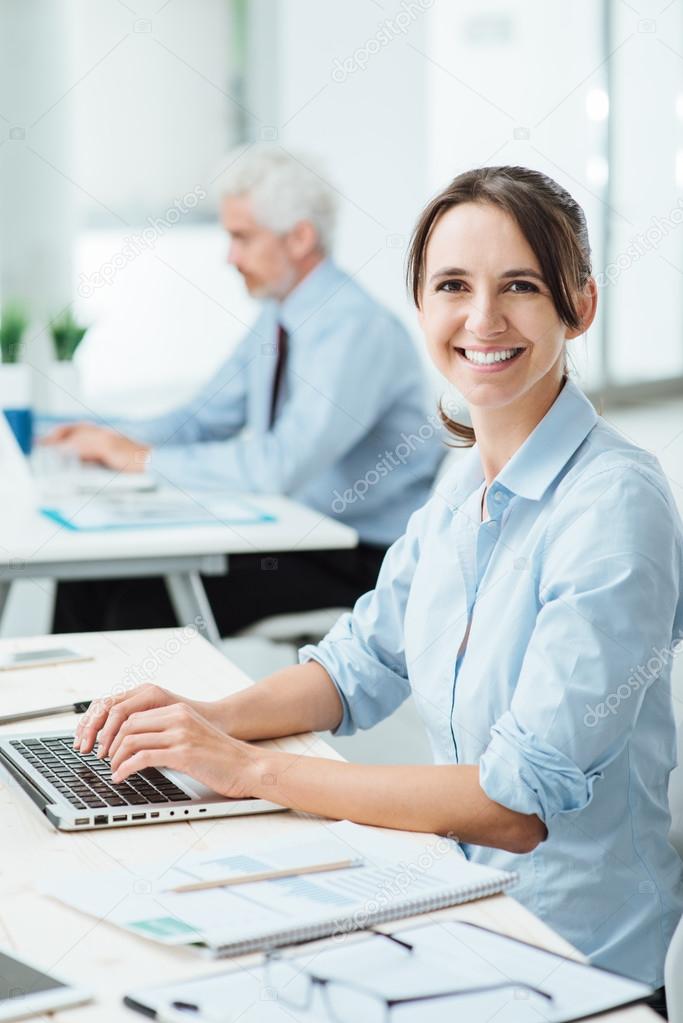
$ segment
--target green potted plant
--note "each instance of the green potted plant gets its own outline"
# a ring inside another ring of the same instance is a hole
[[[45,376],[41,383],[40,410],[41,414],[49,416],[77,416],[82,414],[83,410],[80,400],[80,383],[74,356],[87,331],[87,327],[78,323],[71,309],[67,308],[49,322],[49,329],[55,358],[47,368]]]
[[[76,351],[88,329],[78,324],[73,315],[72,310],[68,309],[50,323],[50,330],[53,341],[55,354],[58,362],[69,362],[73,360]]]
[[[23,340],[28,323],[28,318],[22,306],[16,302],[7,302],[0,311],[0,407],[4,413],[22,449],[26,454],[30,452],[32,437],[31,381],[29,367],[20,363],[20,358]]]

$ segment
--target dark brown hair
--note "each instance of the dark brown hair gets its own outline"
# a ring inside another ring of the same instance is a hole
[[[591,273],[591,255],[585,216],[581,207],[564,188],[548,176],[538,171],[518,166],[481,167],[461,174],[428,203],[419,218],[412,235],[408,254],[406,276],[408,286],[416,306],[420,307],[423,293],[426,250],[433,228],[445,212],[461,203],[472,202],[497,206],[513,218],[533,250],[561,321],[570,328],[578,328],[582,322],[576,301]],[[473,429],[450,418],[440,405],[439,414],[446,428],[467,447],[476,441]]]

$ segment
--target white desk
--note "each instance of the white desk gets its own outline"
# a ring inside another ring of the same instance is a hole
[[[276,521],[237,526],[202,526],[138,529],[81,533],[62,528],[41,515],[26,501],[3,495],[0,510],[0,620],[13,580],[47,578],[58,580],[160,575],[165,577],[170,597],[180,624],[196,624],[202,634],[216,645],[220,638],[213,614],[201,582],[200,574],[218,575],[228,571],[230,554],[353,548],[359,540],[354,530],[330,518],[283,497],[249,495],[249,499],[263,511],[274,516]]]
[[[66,834],[54,831],[35,807],[4,772],[0,774],[0,944],[71,980],[88,985],[98,1000],[89,1006],[62,1011],[52,1018],[61,1023],[113,1023],[138,1017],[120,1004],[123,993],[134,988],[213,972],[221,966],[186,949],[168,949],[97,921],[38,894],[40,879],[47,869],[64,871],[109,869],[118,863],[168,858],[169,864],[187,852],[239,848],[283,840],[305,841],[316,822],[289,812],[215,821],[200,821]],[[158,630],[146,632],[120,632],[72,637],[73,642],[94,654],[96,660],[85,664],[9,672],[0,674],[1,713],[93,696],[123,682],[144,664],[147,680],[202,698],[216,698],[247,683],[246,677],[200,637],[188,635],[188,630]],[[499,895],[436,913],[445,919],[468,919],[564,954],[578,954],[562,939],[509,896]],[[621,1023],[645,1023],[659,1018],[647,1008],[635,1007],[605,1015],[603,1019]],[[304,736],[281,742],[317,756],[338,756],[318,737]],[[17,726],[4,726],[4,732],[72,728],[75,719],[66,716]],[[2,641],[1,649],[36,647],[50,640]],[[242,957],[246,966],[259,961],[256,956]]]

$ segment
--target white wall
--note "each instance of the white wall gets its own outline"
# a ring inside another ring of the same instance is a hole
[[[422,58],[409,48],[413,41],[423,48],[427,14],[419,2],[386,4],[382,10],[362,0],[345,3],[343,18],[330,18],[328,6],[310,1],[253,0],[249,5],[249,41],[244,121],[252,138],[314,155],[339,193],[340,215],[337,255],[341,264],[416,330],[413,311],[404,294],[403,263],[408,236],[427,189],[427,127],[424,115],[426,81]],[[95,325],[80,354],[87,405],[96,411],[134,410],[141,415],[171,407],[198,387],[235,344],[254,311],[236,274],[224,266],[226,242],[219,229],[199,228],[184,219],[145,253],[131,262],[107,284],[77,303],[82,320]],[[124,242],[126,228],[105,226],[82,237],[78,248],[76,276],[81,282],[113,258]],[[221,20],[213,4],[201,14],[202,32],[220,35]],[[333,72],[348,59],[359,65],[366,50],[367,66],[333,78]],[[384,47],[373,44],[386,21],[394,37]],[[213,168],[206,167],[201,183],[207,187]],[[202,207],[213,215],[211,195]],[[129,187],[134,192],[145,184],[133,180]]]
[[[225,356],[252,310],[224,266],[225,241],[217,229],[209,184],[248,117],[240,98],[240,41],[233,0],[176,0],[167,4],[142,0],[130,5],[113,0],[0,0],[0,300],[23,298],[32,319],[24,356],[36,368],[41,391],[51,352],[45,324],[75,298],[78,318],[94,327],[81,352],[87,406],[98,412],[130,410],[146,414],[188,397]],[[139,236],[160,218],[164,222],[150,245],[132,260],[121,259],[128,240]],[[104,286],[87,287],[91,275],[119,260],[119,268]]]
[[[615,38],[624,43],[613,58],[612,69],[616,100],[612,111],[614,140],[612,190],[620,216],[613,218],[611,284],[607,290],[611,321],[611,361],[616,380],[626,383],[683,373],[683,57],[683,9],[680,4],[663,5],[649,0],[638,4],[639,18],[626,5],[614,4],[613,14]]]
[[[35,0],[31,4],[0,0],[0,301],[20,300],[36,321],[60,308],[69,292],[71,280],[70,248],[76,231],[77,193],[69,178],[73,175],[70,86],[72,82],[71,53],[66,0]]]
[[[83,412],[122,414],[138,417],[157,414],[187,401],[228,355],[256,315],[256,304],[250,299],[236,273],[226,263],[228,239],[221,227],[217,223],[191,226],[176,225],[161,233],[150,248],[143,250],[116,270],[117,256],[124,250],[131,233],[118,229],[91,230],[80,237],[76,255],[77,287],[83,294],[76,303],[80,322],[93,325],[76,357],[81,376]]]
[[[110,0],[68,0],[68,26],[73,38],[72,81],[82,80],[73,88],[75,177],[83,189],[80,197],[85,223],[109,227],[140,224],[148,216],[161,215],[174,201],[204,182],[235,135],[240,112],[232,58],[234,30],[230,0],[174,0],[169,4],[140,0],[131,6]]]
[[[347,0],[331,17],[329,5],[311,0],[281,3],[276,0],[255,0],[250,5],[251,31],[269,58],[250,68],[249,105],[264,122],[254,136],[288,149],[305,150],[320,158],[326,167],[326,176],[339,192],[340,218],[337,254],[340,262],[378,297],[413,325],[414,316],[404,294],[403,261],[408,238],[418,211],[427,195],[427,125],[425,116],[426,84],[423,61],[410,45],[425,46],[429,0],[384,3],[380,6],[363,0]]]

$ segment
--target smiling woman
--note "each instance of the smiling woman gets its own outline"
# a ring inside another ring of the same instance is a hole
[[[560,353],[551,336],[559,334],[563,354],[565,342],[584,333],[594,317],[596,300],[591,274],[590,244],[583,210],[567,192],[545,174],[522,167],[486,167],[461,174],[426,206],[415,227],[408,256],[407,281],[429,339],[433,338],[432,358],[448,378],[448,345],[472,372],[456,372],[453,382],[475,405],[486,401],[486,392],[479,387],[481,373],[504,372],[512,362],[531,362],[535,347],[544,365]],[[475,443],[475,430],[451,420],[442,410],[442,418],[449,431],[467,445]],[[478,254],[476,265],[464,266],[452,262],[455,238]],[[528,386],[535,382],[537,359],[520,371]],[[457,330],[468,330],[468,325],[475,329],[463,344],[457,345]],[[561,354],[562,373],[566,376],[566,358]],[[476,238],[488,240],[486,246],[476,246]],[[503,255],[515,265],[504,265]]]
[[[411,256],[413,290],[428,350],[438,368],[466,397],[477,443],[440,483],[434,497],[411,517],[405,534],[387,552],[375,589],[361,597],[319,644],[300,651],[301,663],[215,704],[199,704],[149,686],[89,709],[75,742],[86,753],[97,739],[118,781],[143,768],[164,766],[188,773],[225,795],[261,797],[301,811],[374,825],[456,835],[468,859],[519,873],[515,896],[602,966],[660,986],[666,946],[683,908],[683,866],[668,839],[670,824],[666,783],[677,756],[670,681],[672,659],[593,728],[585,710],[605,702],[656,649],[668,650],[683,631],[683,532],[667,482],[655,457],[633,445],[602,420],[566,372],[566,346],[591,324],[597,303],[583,216],[571,197],[543,175],[517,168],[489,168],[462,175],[428,206],[418,224]],[[342,735],[371,727],[391,713],[412,694],[435,753],[433,766],[363,765],[299,757],[258,747],[252,740],[330,729]]]

